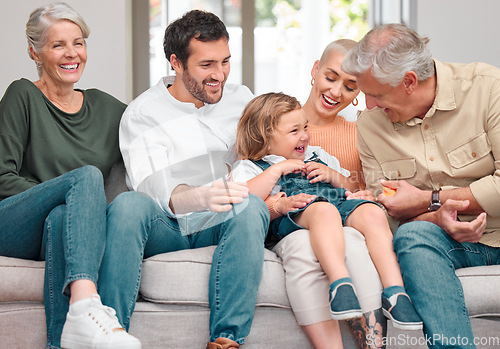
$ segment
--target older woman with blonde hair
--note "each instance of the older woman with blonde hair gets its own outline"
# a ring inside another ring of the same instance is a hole
[[[106,244],[107,206],[103,186],[103,176],[107,178],[113,164],[120,158],[118,143],[118,126],[126,105],[106,93],[96,89],[80,90],[74,86],[80,79],[87,61],[86,40],[90,31],[82,18],[66,3],[56,3],[36,9],[32,12],[26,26],[29,57],[35,61],[39,77],[37,81],[32,82],[24,78],[11,83],[0,102],[0,210],[0,256],[46,261],[44,288],[44,299],[47,329],[47,348],[141,348],[140,341],[126,332],[118,320],[113,309],[102,305],[96,286]]]
[[[356,140],[356,124],[345,119],[339,113],[345,110],[350,104],[357,105],[359,90],[354,76],[345,73],[340,69],[344,56],[357,43],[353,40],[341,39],[328,44],[320,59],[314,62],[311,72],[311,92],[303,107],[309,122],[310,145],[320,146],[339,160],[341,166],[351,172],[350,181],[350,188],[363,198],[373,200],[371,193],[364,191],[364,183]],[[316,348],[343,348],[338,321],[331,319],[329,300],[326,295],[329,285],[328,280],[312,249],[308,230],[299,230],[280,241],[273,250],[282,258],[286,274],[287,293],[296,318]],[[363,235],[353,228],[344,227],[346,264],[354,284],[363,314],[362,318],[348,321],[361,348],[373,347],[375,342],[381,343],[386,330],[386,322],[381,307],[382,284],[371,259]],[[302,193],[300,197],[284,197],[277,200],[271,209],[275,216],[306,205],[311,200]]]

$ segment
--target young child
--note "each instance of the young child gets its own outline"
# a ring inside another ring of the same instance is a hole
[[[385,213],[379,205],[371,201],[354,199],[347,201],[344,187],[349,187],[349,172],[341,167],[339,161],[319,147],[308,147],[309,137],[307,129],[307,118],[298,101],[293,97],[280,93],[268,93],[255,98],[246,106],[237,129],[236,147],[240,160],[232,174],[235,181],[247,181],[251,193],[265,200],[269,196],[283,191],[288,197],[302,193],[316,195],[315,199],[303,208],[289,212],[271,222],[270,231],[280,239],[296,230],[304,228],[309,229],[312,247],[331,284],[329,298],[332,318],[337,320],[361,317],[362,312],[344,261],[345,250],[343,234],[343,225],[355,228],[365,236],[369,252],[380,276],[384,288],[382,299],[384,314],[393,321],[394,326],[402,329],[417,330],[422,328],[422,323],[405,291],[402,278],[392,244],[392,236]]]

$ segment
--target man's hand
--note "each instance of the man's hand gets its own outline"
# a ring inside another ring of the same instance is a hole
[[[439,226],[451,237],[458,242],[467,242],[476,243],[480,240],[484,233],[487,221],[485,212],[483,212],[476,217],[473,221],[467,222],[463,222],[457,221],[458,212],[467,209],[469,205],[469,200],[461,201],[448,199],[439,210],[432,213],[435,215],[435,223]]]
[[[292,196],[279,198],[275,205],[275,210],[282,215],[286,215],[289,211],[293,211],[304,207],[316,198],[316,196],[303,193]]]
[[[386,187],[396,191],[393,196],[388,196],[383,193],[377,197],[377,201],[383,205],[384,205],[389,215],[400,221],[405,221],[426,212],[430,201],[430,195],[429,193],[419,189],[403,180],[395,181],[390,181],[382,180],[381,184]]]
[[[219,179],[213,182],[209,189],[205,191],[205,197],[202,199],[205,203],[206,208],[213,212],[226,212],[232,209],[233,204],[237,204],[242,202],[244,198],[248,197],[249,193],[248,187],[246,183],[240,183],[229,181],[224,181]]]

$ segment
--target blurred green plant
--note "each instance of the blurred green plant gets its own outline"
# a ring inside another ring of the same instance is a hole
[[[358,41],[370,30],[367,17],[368,15],[368,0],[329,0],[330,8],[330,29],[335,37],[344,38],[349,38]]]
[[[335,37],[342,38],[350,38],[356,40],[360,40],[369,29],[367,18],[368,12],[368,0],[329,0],[330,30]],[[262,27],[272,27],[279,26],[283,28],[300,27],[300,23],[297,18],[301,7],[301,0],[255,0],[256,12],[256,25]],[[309,1],[317,1],[315,0],[306,0]]]
[[[292,10],[299,11],[300,7],[301,0],[255,0],[256,16],[256,26],[272,27],[276,26],[278,22],[278,17],[281,13],[276,13],[275,7],[286,7]]]

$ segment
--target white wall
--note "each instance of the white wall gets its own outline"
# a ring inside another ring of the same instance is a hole
[[[500,31],[498,27],[500,8],[500,0],[481,0],[477,1],[463,0],[411,0],[416,2],[416,26],[419,33],[431,37],[430,45],[434,56],[439,60],[461,62],[483,61],[500,67]],[[92,30],[88,42],[88,61],[85,72],[77,86],[81,88],[97,87],[111,94],[128,104],[132,97],[131,0],[68,0],[66,1],[79,12]],[[53,0],[24,0],[14,1],[2,0],[0,4],[0,45],[2,53],[0,57],[0,97],[13,80],[25,77],[31,80],[38,79],[34,62],[28,57],[25,33],[25,25],[32,10]]]
[[[88,61],[83,76],[76,86],[83,89],[95,87],[107,92],[126,103],[130,102],[132,95],[131,40],[130,0],[66,0],[84,19],[92,31],[87,41]],[[0,97],[4,94],[5,90],[12,81],[24,77],[33,81],[38,79],[35,64],[29,57],[27,51],[27,43],[25,35],[25,26],[30,14],[34,9],[52,2],[52,0],[20,0],[16,1],[2,0],[0,4],[0,44],[2,48],[0,56]]]
[[[500,0],[479,0],[475,1],[467,0],[412,0],[417,2],[417,31],[422,35],[429,36],[430,40],[429,44],[434,57],[440,61],[461,62],[465,63],[479,61],[485,62],[500,67],[500,26]]]

